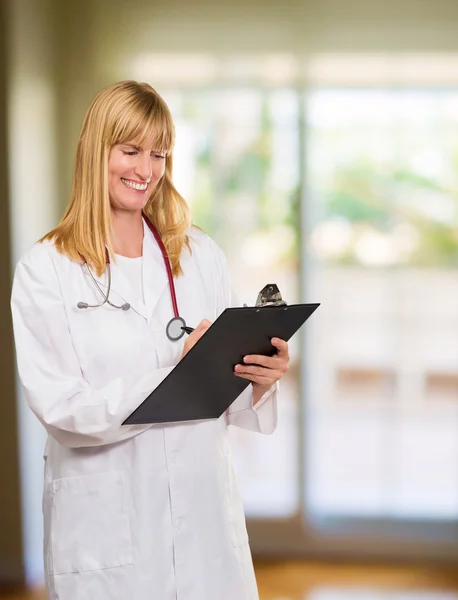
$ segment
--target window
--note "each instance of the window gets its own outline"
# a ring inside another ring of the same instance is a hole
[[[234,285],[242,302],[254,304],[258,292],[267,282],[276,281],[287,302],[321,302],[321,308],[292,341],[292,365],[282,388],[278,432],[267,438],[234,429],[232,433],[246,510],[250,518],[303,524],[292,532],[303,541],[293,548],[306,548],[325,531],[330,532],[334,518],[346,523],[345,536],[364,537],[364,522],[382,539],[386,529],[376,523],[403,523],[402,540],[414,539],[408,523],[424,526],[458,520],[458,384],[458,279],[454,270],[458,262],[458,93],[453,91],[376,89],[310,89],[247,87],[212,88],[164,92],[177,121],[176,180],[178,188],[191,202],[195,222],[219,242],[228,258]]]

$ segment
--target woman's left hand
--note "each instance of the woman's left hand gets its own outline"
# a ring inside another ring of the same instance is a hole
[[[277,348],[277,353],[272,357],[261,355],[248,355],[244,357],[244,363],[236,365],[234,371],[236,375],[252,382],[253,386],[254,404],[258,401],[264,393],[270,389],[286,372],[289,367],[289,355],[287,342],[278,338],[272,338],[271,342],[273,346]]]

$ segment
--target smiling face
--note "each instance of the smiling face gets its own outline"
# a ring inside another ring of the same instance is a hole
[[[145,145],[138,145],[133,141],[128,143],[116,144],[111,148],[108,160],[108,190],[112,209],[126,211],[137,211],[142,210],[164,174],[166,163],[165,153],[150,148]]]

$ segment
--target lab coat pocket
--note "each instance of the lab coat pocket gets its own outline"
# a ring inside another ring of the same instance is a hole
[[[64,478],[53,481],[52,485],[50,534],[52,573],[56,575],[60,574],[118,567],[132,563],[132,545],[129,518],[126,503],[126,495],[121,472],[114,471],[98,474]]]
[[[235,472],[230,454],[225,454],[228,507],[229,521],[231,535],[231,539],[233,547],[238,547],[248,543],[248,538],[243,503],[239,491]]]

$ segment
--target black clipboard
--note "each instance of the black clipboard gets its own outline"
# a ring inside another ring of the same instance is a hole
[[[245,355],[252,354],[273,355],[276,351],[270,341],[274,336],[288,341],[313,313],[319,307],[319,303],[276,306],[229,308],[223,312],[194,346],[159,385],[125,421],[123,425],[173,422],[219,418],[240,394],[251,383],[234,375],[234,365],[241,363]]]

